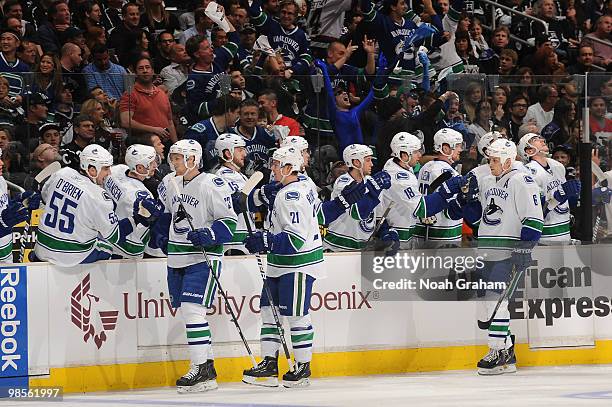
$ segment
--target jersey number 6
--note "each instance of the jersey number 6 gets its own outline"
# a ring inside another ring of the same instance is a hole
[[[48,207],[53,211],[45,215],[44,224],[51,228],[56,228],[59,219],[59,230],[64,233],[73,233],[74,229],[74,224],[75,214],[70,212],[71,208],[77,209],[77,203],[69,199],[55,190],[52,196]],[[59,209],[61,204],[61,210]]]

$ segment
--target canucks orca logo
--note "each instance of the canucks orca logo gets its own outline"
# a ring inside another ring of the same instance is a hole
[[[554,208],[554,212],[558,213],[559,214],[565,214],[569,212],[570,210],[568,205],[566,204],[562,204],[564,205],[559,205]]]
[[[374,229],[374,212],[371,212],[367,219],[359,221],[359,226],[361,230],[365,233],[372,233]]]
[[[498,212],[500,215],[503,214],[503,210],[497,205],[495,203],[492,197],[490,203],[485,207],[484,212],[482,218],[484,223],[488,225],[497,225],[501,223],[501,219],[493,219],[490,217]]]
[[[189,222],[193,220],[192,216],[184,210],[184,209],[181,205],[176,213],[175,213],[173,221],[173,229],[176,234],[184,234],[188,233],[191,229],[190,230]],[[184,222],[184,226],[179,226],[180,222]]]
[[[225,183],[222,178],[216,177],[213,179],[213,183],[217,186],[220,187],[224,185],[225,185]]]

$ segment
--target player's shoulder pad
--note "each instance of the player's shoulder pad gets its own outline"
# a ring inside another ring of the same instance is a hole
[[[233,174],[233,171],[231,169],[223,167],[217,174],[218,175],[229,175]]]
[[[347,173],[343,174],[337,178],[337,183],[348,183],[352,182],[353,178]]]

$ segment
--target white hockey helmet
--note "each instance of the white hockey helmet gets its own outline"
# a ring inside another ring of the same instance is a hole
[[[224,161],[232,161],[234,156],[234,149],[240,147],[245,147],[246,143],[242,137],[238,135],[229,133],[224,133],[217,138],[215,142],[215,147],[218,158],[219,157]],[[225,150],[229,150],[230,154],[230,159],[228,160],[225,159],[223,153]]]
[[[498,139],[493,142],[487,149],[488,154],[488,158],[495,157],[499,158],[502,164],[502,169],[508,159],[511,159],[511,163],[516,159],[517,149],[515,143],[509,140],[505,139]],[[511,164],[510,169],[513,166]]]
[[[151,163],[158,161],[158,157],[154,147],[140,144],[133,144],[127,148],[125,156],[125,163],[131,171],[137,172],[136,168],[139,164],[143,166],[148,170],[149,170]]]
[[[103,167],[109,167],[113,165],[113,156],[103,147],[99,145],[95,144],[90,144],[84,148],[81,152],[79,156],[80,162],[80,168],[86,172],[91,165],[97,170],[98,174]]]
[[[284,147],[289,146],[296,147],[300,152],[309,148],[309,145],[307,141],[304,137],[300,136],[287,136],[287,137],[283,139],[281,143],[281,147]]]
[[[518,146],[518,152],[520,156],[523,161],[528,162],[531,157],[538,153],[539,150],[530,143],[535,138],[541,138],[540,134],[532,133],[528,133],[523,135],[519,141]],[[533,154],[529,155],[526,151],[527,148],[533,148],[537,151]]]
[[[492,131],[484,134],[480,139],[477,146],[479,152],[482,156],[487,157],[487,153],[485,151],[494,141],[498,139],[503,138],[503,136],[500,132],[496,131]]]
[[[172,170],[175,171],[175,169],[171,162],[170,158],[170,154],[178,154],[183,155],[184,159],[184,163],[188,170],[195,168],[199,168],[201,165],[202,151],[202,147],[197,141],[189,139],[184,139],[176,142],[170,147],[168,155],[168,161]],[[190,156],[194,156],[195,158],[194,163],[196,164],[192,167],[189,167],[187,163]]]
[[[344,149],[343,154],[343,159],[345,163],[349,168],[353,168],[353,160],[357,160],[361,162],[363,168],[365,158],[369,156],[373,156],[373,152],[371,148],[365,145],[359,144],[351,144]]]
[[[291,172],[301,172],[304,164],[304,160],[300,150],[295,147],[286,146],[278,148],[272,155],[272,160],[278,161],[281,168],[287,165],[291,165]]]
[[[442,148],[444,144],[448,144],[453,151],[458,143],[463,146],[463,135],[459,132],[453,129],[449,128],[443,128],[434,133],[434,151],[441,152],[443,151]]]
[[[391,156],[399,158],[401,157],[401,152],[405,152],[410,156],[415,151],[422,150],[422,143],[420,139],[416,136],[410,133],[406,132],[398,132],[392,139],[390,144],[391,152]]]

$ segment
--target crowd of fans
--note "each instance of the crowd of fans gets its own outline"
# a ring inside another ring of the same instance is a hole
[[[422,138],[427,153],[432,152],[433,134],[442,127],[451,127],[463,134],[466,147],[461,159],[465,171],[480,162],[476,145],[482,135],[495,129],[516,142],[527,132],[540,132],[553,149],[554,157],[569,167],[575,167],[576,148],[584,130],[583,107],[589,106],[588,128],[605,171],[611,127],[612,77],[607,73],[612,65],[612,0],[503,0],[499,2],[520,14],[476,0],[385,0],[376,4],[368,0],[224,0],[217,4],[207,0],[176,2],[171,8],[161,0],[98,0],[94,1],[2,0],[0,39],[0,138],[5,179],[28,188],[35,173],[56,159],[69,166],[78,166],[78,153],[91,142],[105,146],[120,164],[127,146],[133,143],[153,145],[164,163],[168,145],[183,137],[199,140],[206,149],[205,169],[215,167],[214,139],[223,132],[235,132],[247,140],[247,172],[266,170],[270,153],[286,135],[303,135],[312,148],[311,176],[324,191],[342,171],[342,149],[353,142],[374,146],[379,168],[389,156],[389,141],[398,131],[408,131]]]

